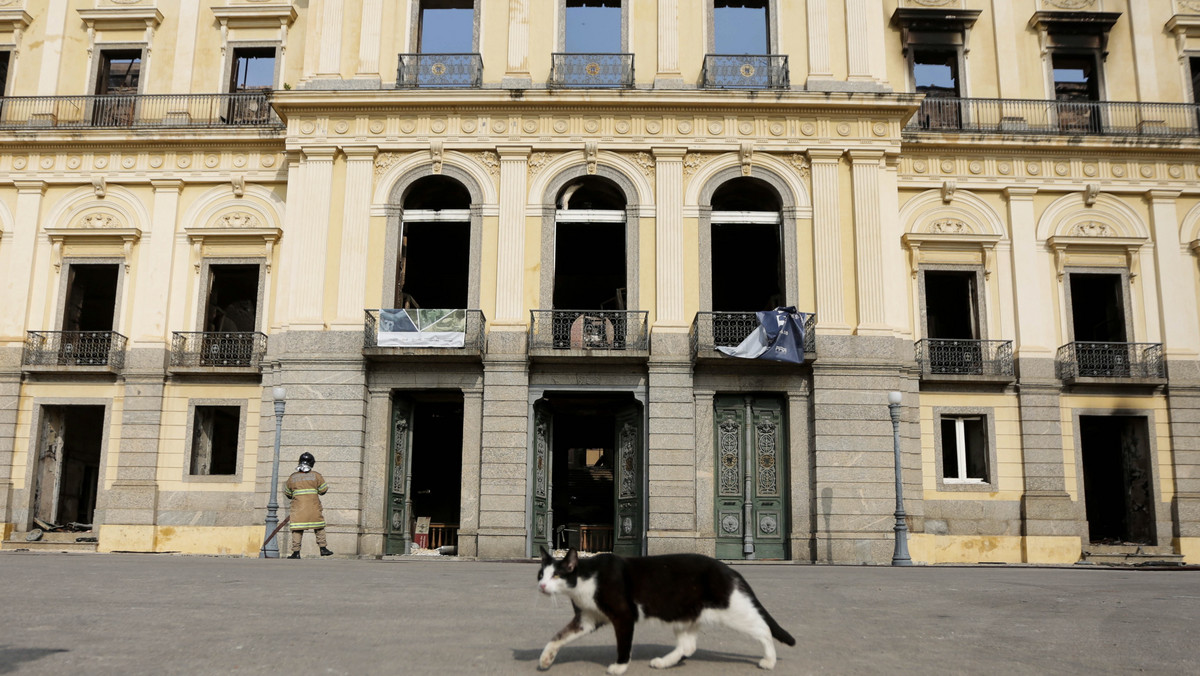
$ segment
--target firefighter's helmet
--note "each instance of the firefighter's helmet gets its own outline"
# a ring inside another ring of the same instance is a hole
[[[315,459],[313,455],[309,452],[305,452],[300,455],[299,460],[299,464],[307,465],[311,467],[315,466]]]

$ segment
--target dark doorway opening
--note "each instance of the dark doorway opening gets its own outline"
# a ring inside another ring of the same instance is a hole
[[[90,525],[93,521],[99,484],[101,451],[104,431],[105,408],[101,406],[73,405],[69,406],[43,406],[39,434],[36,485],[34,495],[34,518],[49,525],[65,525],[73,523]]]
[[[722,184],[714,193],[712,200],[713,220],[711,232],[711,268],[712,310],[719,312],[753,312],[773,309],[785,304],[782,235],[779,223],[781,203],[777,193],[765,182],[752,178],[738,178]],[[735,223],[721,222],[722,218],[740,221]]]
[[[1123,296],[1122,276],[1117,274],[1070,273],[1070,287],[1074,340],[1088,342],[1126,342],[1127,338]]]
[[[1080,439],[1085,501],[1089,538],[1092,543],[1109,544],[1155,544],[1155,514],[1147,419],[1142,416],[1080,416]]]
[[[406,528],[411,541],[424,548],[457,547],[458,531],[460,526],[463,432],[463,398],[460,392],[404,392],[394,399],[390,475],[389,527],[386,551],[390,554],[409,553],[404,550]]]
[[[233,475],[237,474],[238,448],[241,429],[240,422],[241,409],[237,406],[196,406],[193,428],[193,441],[191,455],[190,474],[199,476],[206,475]]]

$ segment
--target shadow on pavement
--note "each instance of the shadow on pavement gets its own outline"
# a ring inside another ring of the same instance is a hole
[[[0,674],[14,673],[20,664],[27,662],[32,662],[50,655],[69,651],[65,649],[49,648],[17,648],[4,645],[0,645]]]
[[[567,646],[561,649],[555,661],[555,665],[575,663],[591,663],[603,666],[611,664],[616,658],[615,642],[612,646]],[[762,655],[741,654],[698,649],[694,655],[681,663],[696,662],[745,663],[756,666]],[[648,662],[654,658],[665,655],[673,650],[674,646],[655,644],[635,644],[632,649],[631,663]],[[513,649],[513,659],[522,662],[536,662],[539,658],[543,648],[533,649]]]

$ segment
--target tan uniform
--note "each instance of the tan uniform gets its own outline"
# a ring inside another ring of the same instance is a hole
[[[290,519],[290,528],[293,532],[292,543],[292,551],[299,552],[301,547],[302,531],[308,529],[314,529],[318,546],[322,548],[326,547],[325,524],[320,496],[327,492],[328,486],[320,473],[310,469],[309,473],[296,471],[288,478],[284,493],[286,497],[292,500]]]

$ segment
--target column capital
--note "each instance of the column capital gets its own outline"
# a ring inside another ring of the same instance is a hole
[[[1183,192],[1179,190],[1162,190],[1156,189],[1145,192],[1145,197],[1146,201],[1151,203],[1173,201],[1178,199]]]
[[[1038,192],[1038,188],[1034,186],[1008,186],[1003,191],[1004,195],[1011,201],[1024,200],[1031,200],[1034,195]]]
[[[303,155],[303,159],[307,161],[312,160],[325,160],[332,161],[338,151],[337,146],[309,146],[301,149]]]
[[[885,155],[885,151],[878,149],[852,149],[847,152],[852,163],[879,163]]]
[[[656,160],[661,159],[678,159],[680,162],[689,150],[686,146],[653,146],[651,151]]]
[[[374,146],[351,146],[341,148],[342,152],[346,157],[348,161],[354,161],[373,160],[377,153],[378,149]]]
[[[177,179],[157,179],[151,180],[151,184],[156,192],[179,192],[184,185],[184,181]]]
[[[13,182],[19,193],[26,194],[31,193],[44,194],[47,188],[47,183],[39,180],[17,180]]]
[[[810,161],[827,163],[838,162],[845,153],[845,149],[823,148],[810,148],[807,152]]]
[[[526,159],[532,152],[532,146],[498,146],[495,150],[501,159],[515,160],[513,159]]]

